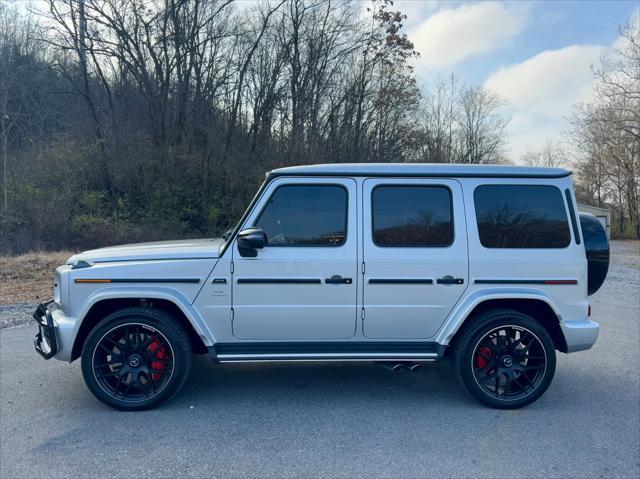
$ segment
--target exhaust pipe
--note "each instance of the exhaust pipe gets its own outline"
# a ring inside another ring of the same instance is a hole
[[[386,363],[382,363],[382,366],[394,373],[398,373],[405,369],[405,365],[401,363],[396,363],[384,362]]]
[[[421,368],[423,364],[419,363],[410,363],[405,366],[408,370],[414,372]]]

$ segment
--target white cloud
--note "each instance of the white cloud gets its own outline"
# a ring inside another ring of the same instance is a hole
[[[509,109],[514,119],[509,129],[511,134],[512,158],[517,160],[529,150],[539,149],[547,139],[558,140],[567,126],[566,119],[575,104],[589,101],[592,97],[594,82],[590,69],[591,64],[596,63],[607,48],[597,45],[574,45],[560,49],[544,51],[523,62],[499,69],[486,80],[484,86],[500,95],[509,101],[510,105]]]
[[[505,4],[494,2],[480,2],[482,3],[464,4],[456,8],[439,10],[409,32],[409,37],[421,55],[419,67],[436,70],[450,67],[474,55],[487,53],[505,45],[524,28],[526,17],[525,8],[515,4]]]
[[[574,104],[589,99],[593,82],[590,67],[604,51],[604,47],[596,45],[575,45],[559,49],[542,52],[523,62],[500,69],[492,74],[486,81],[484,86],[507,99],[516,107],[552,115],[564,114]]]

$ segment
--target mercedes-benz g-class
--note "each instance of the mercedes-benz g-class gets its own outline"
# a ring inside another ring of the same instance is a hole
[[[34,315],[39,327],[34,346],[43,357],[71,361],[81,357],[82,372],[89,389],[100,401],[120,409],[141,409],[154,406],[176,394],[188,377],[193,353],[209,354],[215,363],[247,361],[372,361],[413,368],[421,363],[451,357],[454,369],[470,393],[482,403],[497,408],[518,408],[537,400],[550,385],[556,366],[556,351],[567,353],[589,349],[597,339],[599,325],[590,319],[589,296],[599,288],[607,274],[609,251],[606,235],[596,218],[577,214],[570,172],[564,169],[500,166],[424,164],[337,164],[293,167],[271,171],[236,227],[221,239],[160,242],[109,247],[76,254],[55,271],[54,300],[40,305]]]

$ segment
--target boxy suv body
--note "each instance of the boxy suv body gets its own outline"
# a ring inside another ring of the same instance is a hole
[[[564,169],[431,164],[341,164],[283,168],[271,172],[237,226],[226,238],[139,244],[98,249],[75,255],[55,271],[54,301],[40,305],[34,316],[40,327],[34,343],[40,355],[70,362],[81,356],[83,375],[90,390],[102,401],[121,410],[150,408],[175,394],[187,378],[193,352],[210,354],[215,362],[254,361],[375,361],[411,367],[451,355],[456,372],[473,397],[492,407],[513,408],[532,403],[547,389],[555,371],[555,350],[567,353],[588,349],[597,341],[598,324],[590,320],[589,297],[603,282],[608,266],[608,244],[603,230],[587,217],[577,217],[570,173]]]

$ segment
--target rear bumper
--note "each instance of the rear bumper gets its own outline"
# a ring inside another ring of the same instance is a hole
[[[599,323],[589,320],[582,320],[580,321],[569,321],[561,322],[560,324],[567,346],[567,352],[570,353],[590,349],[595,343],[597,339],[599,331]]]

